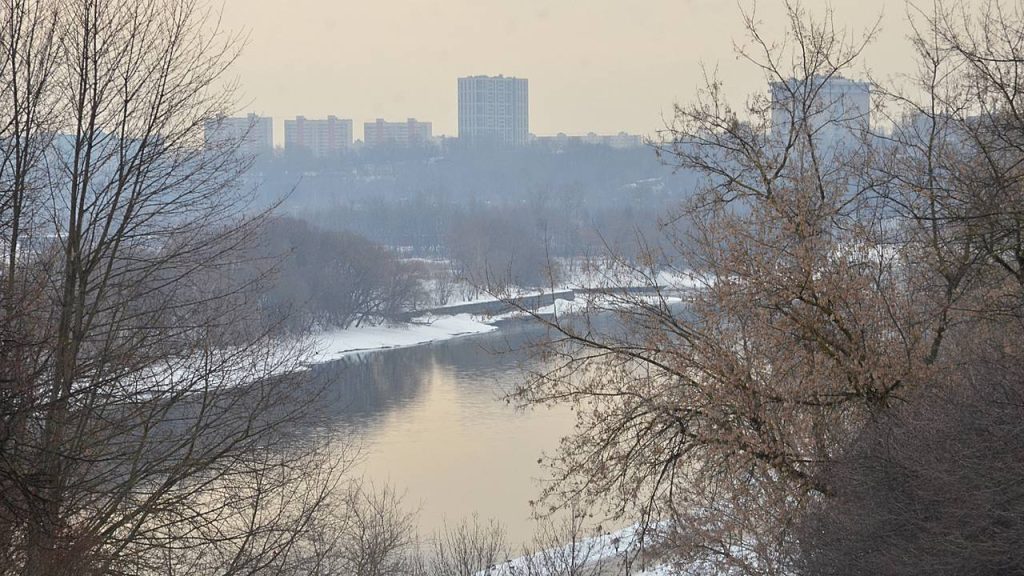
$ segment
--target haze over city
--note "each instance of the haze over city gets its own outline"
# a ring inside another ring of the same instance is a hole
[[[764,78],[736,59],[731,48],[742,32],[741,8],[749,11],[755,3],[714,0],[655,0],[638,5],[620,0],[593,0],[582,4],[570,2],[489,0],[389,0],[369,2],[340,2],[332,0],[296,0],[285,7],[277,0],[225,0],[222,23],[229,29],[247,31],[248,43],[234,71],[244,95],[241,111],[275,117],[275,142],[282,144],[281,119],[302,115],[313,118],[334,115],[355,120],[355,138],[362,138],[362,122],[380,118],[403,120],[410,117],[433,122],[435,135],[457,135],[456,77],[481,74],[525,77],[530,80],[530,131],[538,135],[628,132],[649,135],[662,128],[675,102],[688,98],[701,81],[701,62],[718,67],[729,94],[738,98],[766,88]],[[866,50],[864,60],[878,76],[907,70],[913,54],[903,48],[909,31],[904,3],[882,0],[838,0],[831,2],[839,25],[858,34],[883,17],[877,41]],[[782,32],[786,19],[773,3],[762,1],[756,13],[768,36]],[[824,3],[807,3],[811,13],[821,14]]]
[[[562,0],[0,0],[0,576],[1006,576],[1024,571],[1024,0]]]

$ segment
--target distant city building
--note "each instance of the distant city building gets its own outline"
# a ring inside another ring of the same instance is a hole
[[[402,147],[421,146],[433,142],[432,131],[432,122],[420,122],[415,119],[411,118],[403,122],[388,122],[382,119],[377,119],[373,122],[364,122],[364,143],[367,147],[386,146]]]
[[[901,120],[894,125],[890,136],[893,141],[912,145],[917,151],[942,146],[953,146],[961,153],[989,138],[998,138],[997,133],[991,127],[993,122],[998,122],[1000,112],[967,116],[954,115],[944,111],[932,113],[921,111],[912,111],[905,114]]]
[[[787,134],[794,121],[805,115],[811,131],[826,143],[838,143],[857,138],[870,127],[871,92],[869,83],[856,81],[837,76],[833,77],[814,76],[806,79],[793,79],[783,82],[771,83],[772,113],[772,133],[780,136]],[[811,106],[805,111],[804,106],[809,99]]]
[[[585,135],[572,136],[561,133],[554,136],[540,136],[534,137],[533,141],[553,149],[562,149],[568,146],[580,144],[606,146],[617,149],[637,148],[645,145],[643,136],[630,134],[623,132],[613,135],[602,135],[591,132]]]
[[[302,116],[298,116],[293,120],[285,120],[284,126],[285,134],[285,149],[290,151],[303,150],[308,152],[317,157],[325,157],[337,155],[352,145],[353,139],[353,124],[351,119],[340,119],[334,116],[329,116],[325,119],[308,119]]]
[[[527,79],[499,76],[472,76],[458,79],[459,129],[459,141],[471,146],[489,145],[508,146],[521,146],[529,143],[529,100]]]
[[[249,114],[245,117],[222,117],[208,120],[204,126],[204,138],[207,146],[230,145],[237,143],[239,152],[248,155],[256,155],[268,153],[273,151],[273,120],[269,117],[262,117],[255,114]]]

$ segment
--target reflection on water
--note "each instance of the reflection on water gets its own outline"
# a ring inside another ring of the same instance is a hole
[[[375,482],[387,481],[408,492],[407,502],[421,508],[421,529],[430,532],[440,527],[446,518],[453,521],[476,512],[483,518],[499,518],[508,529],[510,542],[525,542],[532,534],[529,501],[536,498],[539,489],[536,481],[544,472],[536,462],[543,453],[555,450],[559,438],[570,429],[574,418],[568,410],[542,408],[520,413],[503,401],[502,394],[516,384],[528,359],[522,352],[507,352],[529,337],[537,336],[537,328],[518,323],[492,334],[462,338],[433,345],[372,353],[317,367],[313,376],[332,381],[325,401],[337,433],[352,435],[362,442],[366,454],[359,471]]]

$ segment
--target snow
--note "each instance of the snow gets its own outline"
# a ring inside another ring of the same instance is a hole
[[[439,316],[421,316],[408,323],[393,325],[364,326],[320,332],[307,338],[276,341],[270,349],[229,348],[199,352],[191,356],[170,358],[120,379],[119,384],[125,397],[148,397],[156,394],[205,388],[210,389],[226,389],[258,381],[269,376],[301,372],[313,365],[340,359],[347,356],[369,351],[410,347],[470,335],[483,334],[497,330],[497,326],[469,314]],[[81,382],[78,387],[85,389],[89,382]]]
[[[311,336],[312,352],[305,356],[303,364],[310,365],[334,361],[349,355],[376,350],[411,347],[471,335],[483,334],[497,330],[497,322],[529,316],[524,311],[511,311],[502,314],[487,316],[466,314],[442,314],[421,316],[406,324],[366,326],[320,332]],[[584,289],[626,287],[630,286],[651,287],[651,280],[633,270],[612,265],[604,268],[590,268],[584,271],[577,270],[570,281],[554,288],[525,290],[515,289],[510,291],[510,297],[523,298]],[[599,294],[587,295],[577,292],[573,300],[557,298],[552,303],[534,310],[537,315],[558,317],[582,313],[588,310],[612,310],[628,308],[639,304],[654,305],[680,303],[682,298],[639,294],[621,295]],[[447,302],[437,310],[468,304],[500,301],[499,297],[479,290],[463,282],[456,282]],[[700,286],[707,281],[685,271],[662,270],[653,278],[656,285],[670,289],[689,289]]]
[[[372,326],[363,326],[322,332],[312,337],[314,350],[306,360],[311,364],[330,362],[354,353],[377,350],[410,347],[469,335],[482,334],[497,330],[496,326],[468,313],[448,316],[425,316],[417,318],[407,324]]]
[[[450,277],[443,282],[438,278],[423,281],[424,290],[435,300],[430,306],[439,309],[501,301],[504,297],[518,299],[576,291],[595,290],[610,290],[626,288],[659,288],[667,290],[684,290],[699,289],[708,286],[711,279],[685,269],[663,268],[656,271],[642,269],[611,260],[590,260],[555,259],[562,272],[553,286],[525,288],[510,286],[507,292],[500,295],[494,294],[463,279]],[[446,260],[418,259],[443,268],[450,263]],[[446,293],[442,299],[440,293],[442,284]]]
[[[415,318],[411,323],[391,325],[363,326],[319,332],[311,337],[312,351],[306,355],[303,362],[308,365],[330,362],[350,355],[369,351],[410,347],[443,341],[464,336],[484,334],[498,330],[497,322],[528,316],[523,311],[514,311],[492,316],[482,316],[465,313],[454,315],[428,315]],[[589,309],[619,309],[642,303],[657,304],[657,297],[633,295],[626,299],[588,298],[578,296],[575,300],[556,299],[552,304],[538,308],[535,312],[543,316],[562,316],[582,313]],[[664,298],[666,305],[681,302],[680,298]]]
[[[558,299],[554,300],[553,304],[541,307],[536,310],[536,313],[540,315],[549,315],[562,316],[570,314],[582,313],[587,307],[587,301],[582,298],[578,298],[573,300]]]
[[[461,286],[456,290],[454,295],[449,298],[445,304],[436,306],[436,309],[441,310],[447,308],[452,308],[472,304],[483,304],[499,302],[506,298],[511,299],[520,299],[545,295],[553,293],[550,289],[540,290],[526,290],[516,289],[510,290],[508,294],[500,296],[486,292],[466,284]],[[555,288],[556,293],[569,290],[569,288]]]
[[[643,532],[639,523],[619,530],[580,540],[574,545],[568,542],[560,551],[558,547],[550,551],[540,551],[532,555],[513,559],[478,573],[476,576],[513,576],[530,573],[526,568],[531,565],[544,569],[560,571],[561,566],[545,566],[544,557],[555,558],[555,563],[572,558],[574,549],[578,555],[576,560],[585,560],[588,564],[609,562],[638,552],[641,535],[647,543],[657,538],[658,531],[664,528],[664,523],[658,523]],[[650,576],[663,576],[670,573],[668,565],[648,566],[634,574],[646,574]],[[545,552],[558,551],[552,555]]]
[[[663,302],[667,305],[682,303],[682,298],[676,297],[662,297],[654,295],[638,295],[614,296],[599,294],[590,296],[577,296],[574,300],[556,299],[553,304],[541,307],[536,310],[537,315],[549,315],[560,316],[577,314],[590,310],[619,310],[641,305],[655,306]]]
[[[663,563],[662,565],[652,566],[634,574],[634,576],[669,576],[676,573],[671,566]]]

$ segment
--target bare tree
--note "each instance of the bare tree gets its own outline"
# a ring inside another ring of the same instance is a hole
[[[755,14],[746,14],[747,41],[737,51],[771,86],[771,96],[756,95],[737,107],[729,103],[721,82],[710,74],[695,103],[680,106],[659,150],[665,160],[704,179],[691,200],[663,223],[675,251],[652,249],[638,259],[610,257],[629,277],[645,279],[654,296],[606,288],[582,317],[545,319],[556,337],[540,346],[547,364],[513,395],[524,404],[567,402],[577,407],[578,427],[549,462],[556,480],[545,494],[555,505],[566,502],[610,503],[612,516],[671,521],[673,550],[681,567],[741,574],[787,574],[796,571],[800,552],[794,526],[807,509],[835,495],[825,469],[865,423],[902,405],[941,374],[962,364],[955,341],[991,337],[1001,329],[1017,335],[1017,326],[979,327],[993,315],[990,301],[1019,302],[1007,283],[1015,272],[1018,157],[1012,111],[1019,93],[1013,66],[1019,30],[1006,13],[991,7],[977,26],[940,10],[915,40],[924,70],[937,78],[924,93],[933,100],[931,137],[911,148],[903,115],[910,97],[897,98],[895,89],[878,90],[875,111],[851,110],[832,98],[829,86],[851,71],[875,30],[855,37],[837,26],[830,10],[817,19],[795,3],[786,3],[789,31],[777,41],[763,37]],[[900,119],[896,131],[872,132],[871,113]],[[1012,202],[1011,210],[997,208],[995,198]],[[671,296],[685,296],[685,305],[673,306]]]
[[[816,503],[803,522],[804,573],[817,574],[887,573],[896,574],[1001,574],[1020,570],[1017,482],[1008,479],[1018,475],[1020,428],[1022,297],[1020,275],[1022,127],[1019,104],[1024,16],[1019,5],[990,2],[971,10],[954,4],[937,5],[933,12],[912,11],[920,69],[899,89],[886,89],[885,94],[905,116],[896,119],[883,172],[889,178],[885,196],[913,246],[944,287],[964,294],[940,312],[951,320],[941,360],[945,368],[926,386],[913,391],[904,404],[868,423],[825,470],[834,496]]]
[[[349,492],[346,504],[343,508],[346,518],[341,527],[337,552],[342,562],[338,570],[330,573],[345,573],[363,576],[402,576],[414,573],[414,563],[416,542],[416,513],[405,508],[403,498],[393,487],[385,486],[376,490],[372,485],[367,487],[357,486]]]
[[[470,576],[493,573],[500,563],[508,560],[508,549],[505,539],[504,529],[496,521],[482,522],[476,515],[469,519],[464,519],[453,526],[447,526],[435,535],[424,564],[428,574],[440,576]]]
[[[521,557],[508,562],[501,573],[511,576],[597,576],[601,574],[617,573],[618,563],[625,558],[627,546],[612,536],[597,534],[587,528],[587,515],[573,508],[568,516],[560,520],[547,519],[540,522],[531,545],[522,547]]]
[[[1020,481],[1024,442],[1022,383],[1019,364],[1015,367],[979,365],[962,381],[958,376],[938,383],[906,405],[867,426],[828,470],[836,489],[835,497],[814,507],[801,523],[802,573],[824,575],[879,573],[894,574],[1005,574],[1019,571],[1024,563],[1020,548],[1022,487]]]
[[[240,277],[257,277],[265,272],[267,263],[274,263],[275,280],[265,293],[261,311],[267,322],[286,322],[289,327],[298,331],[311,325],[345,328],[399,320],[407,313],[416,309],[426,297],[421,282],[426,273],[418,263],[403,261],[394,253],[355,234],[318,229],[304,222],[289,218],[274,217],[267,220],[260,228],[259,239],[252,251],[253,264],[237,271]]]
[[[548,256],[548,239],[545,231],[538,229],[524,229],[519,221],[487,214],[474,212],[465,215],[453,222],[448,232],[448,243],[453,263],[457,268],[457,276],[492,293],[505,294],[516,286],[543,286],[548,279],[554,275],[556,266]],[[521,220],[529,217],[524,215]]]
[[[274,330],[250,321],[260,282],[237,283],[228,275],[263,215],[245,215],[249,193],[237,184],[247,162],[236,154],[237,142],[204,147],[204,123],[229,111],[233,96],[222,75],[238,54],[239,41],[216,27],[215,14],[197,0],[6,0],[0,5],[2,74],[0,84],[0,238],[4,242],[2,349],[0,547],[4,574],[274,573],[296,567],[310,551],[302,542],[349,460],[325,453],[326,443],[302,427],[317,394],[291,373],[299,365],[304,347],[280,343]]]

